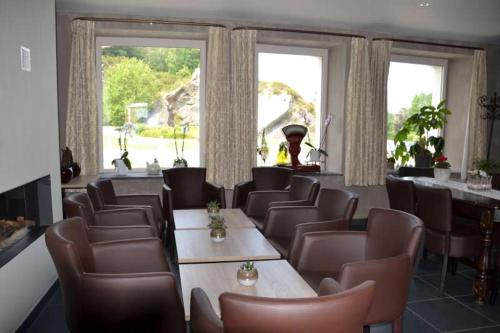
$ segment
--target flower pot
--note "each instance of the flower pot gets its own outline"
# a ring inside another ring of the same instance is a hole
[[[81,172],[81,168],[78,163],[74,162],[71,164],[71,168],[73,175],[73,177],[77,177],[79,176]]]
[[[226,230],[222,228],[223,229],[211,229],[210,236],[212,241],[215,242],[222,242],[225,240],[226,236]]]
[[[246,270],[239,268],[237,274],[237,279],[240,284],[244,286],[252,286],[257,282],[258,278],[258,271],[255,267],[251,270]]]
[[[451,169],[447,168],[434,168],[434,175],[435,179],[446,182],[447,181],[450,179],[451,173]]]
[[[72,176],[72,172],[70,168],[64,168],[62,169],[61,170],[61,183],[64,184],[68,183],[71,180]]]
[[[220,208],[207,208],[207,210],[209,217],[213,217],[214,216],[219,215],[220,211]]]
[[[122,159],[115,159],[114,162],[115,166],[115,170],[118,175],[123,175],[128,173],[129,171],[129,170]]]
[[[321,155],[320,151],[313,149],[311,149],[309,153],[309,156],[310,162],[317,163],[321,162],[320,161]]]
[[[416,156],[415,157],[415,167],[430,167],[432,162],[432,156],[430,155],[418,155]]]
[[[388,160],[387,165],[387,170],[394,170],[395,168],[395,162],[389,162]]]

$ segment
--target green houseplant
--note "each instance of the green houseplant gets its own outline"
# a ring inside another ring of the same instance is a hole
[[[258,271],[254,264],[255,263],[251,261],[247,261],[243,263],[242,263],[239,268],[237,274],[237,279],[239,283],[245,286],[252,286],[257,282],[258,276]]]
[[[422,107],[419,111],[408,118],[403,124],[402,128],[396,133],[394,141],[396,147],[394,157],[399,160],[403,166],[407,164],[412,156],[415,160],[415,167],[428,167],[431,165],[432,157],[441,157],[445,142],[443,137],[430,135],[431,131],[443,128],[447,121],[446,116],[452,113],[445,106],[446,101],[442,100],[436,107],[430,105]],[[414,143],[408,148],[406,142],[410,140],[411,133],[417,136]],[[430,148],[434,148],[434,153],[431,152]]]
[[[443,181],[447,181],[450,179],[451,173],[451,165],[448,161],[447,157],[443,155],[441,155],[433,159],[434,167],[434,177],[439,180]]]
[[[207,210],[209,215],[214,215],[219,213],[220,212],[220,208],[219,203],[216,200],[208,202],[207,206]]]
[[[211,240],[215,242],[222,242],[225,240],[226,234],[226,229],[227,227],[224,222],[225,221],[223,216],[219,215],[214,215],[216,216],[210,216],[210,222],[208,225],[209,229],[211,230],[210,233]]]

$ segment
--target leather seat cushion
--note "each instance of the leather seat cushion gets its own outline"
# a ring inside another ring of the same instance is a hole
[[[300,274],[303,279],[317,292],[318,292],[321,281],[325,278],[328,277],[335,279],[337,279],[339,272],[334,272],[314,271],[301,271]]]
[[[284,258],[286,258],[288,254],[291,240],[289,238],[279,237],[274,237],[270,238],[266,238],[281,255]]]
[[[452,231],[450,235],[450,248],[449,257],[469,257],[478,256],[480,253],[480,234],[479,230],[476,226],[465,223],[454,223]],[[445,253],[446,237],[444,233],[428,228],[427,227],[425,241],[426,247],[429,251],[437,254],[444,255]]]

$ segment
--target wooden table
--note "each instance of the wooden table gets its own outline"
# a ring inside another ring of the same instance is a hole
[[[99,177],[96,175],[81,175],[79,176],[71,179],[68,183],[64,184],[60,184],[63,191],[63,195],[66,190],[79,190],[86,189],[88,183],[96,180]]]
[[[177,248],[178,260],[179,264],[188,263],[198,263],[253,260],[260,260],[281,259],[280,255],[274,248],[256,228],[235,228],[226,230],[226,239],[222,242],[218,243],[211,241],[209,229],[201,230],[175,230],[175,236]]]
[[[241,263],[236,262],[228,263],[197,264],[185,265],[179,265],[180,272],[182,291],[186,320],[190,320],[190,298],[192,288],[200,287],[205,291],[216,313],[220,316],[219,295],[225,292],[230,292],[248,295],[265,297],[280,298],[296,298],[315,297],[317,294],[290,265],[286,260],[274,260],[268,261],[255,262],[255,265],[259,273],[259,278],[256,284],[250,287],[246,287],[239,284],[236,278],[237,271]]]
[[[193,229],[208,229],[207,225],[209,224],[209,217],[206,209],[189,209],[185,210],[174,210],[173,212],[176,230]],[[229,228],[255,228],[255,226],[242,211],[241,209],[221,209],[219,214],[224,217],[226,226]]]
[[[452,194],[454,215],[464,217],[478,221],[481,229],[481,253],[480,258],[477,263],[477,274],[473,282],[473,287],[472,287],[476,302],[484,305],[486,297],[490,291],[490,286],[488,282],[490,273],[489,269],[491,258],[492,235],[495,222],[500,222],[500,201],[486,196],[487,192],[476,191],[473,193],[454,188],[451,183],[441,182],[423,177],[405,177],[402,179],[411,180],[415,183],[426,186],[435,187],[444,187],[449,188]]]

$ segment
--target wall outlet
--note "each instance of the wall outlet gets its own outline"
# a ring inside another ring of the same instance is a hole
[[[20,46],[21,64],[21,70],[29,72],[31,72],[31,62],[30,49],[26,47],[22,46]]]

